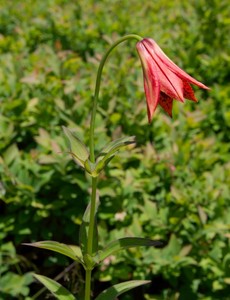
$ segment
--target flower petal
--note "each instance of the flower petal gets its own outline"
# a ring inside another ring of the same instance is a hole
[[[191,100],[195,102],[199,101],[196,99],[198,98],[196,98],[193,90],[189,83],[188,84],[185,80],[183,83],[183,90],[184,98],[189,99],[187,100]]]
[[[158,58],[154,52],[154,48],[148,43],[143,43],[144,46],[151,57],[153,62],[155,62],[157,68],[159,80],[160,82],[160,89],[166,94],[172,98],[173,98],[182,102],[184,102],[183,89],[183,82],[180,77],[179,77],[174,73]]]
[[[149,122],[151,122],[154,111],[155,111],[158,104],[160,93],[160,85],[159,78],[156,66],[150,55],[146,49],[142,44],[142,42],[138,42],[136,45],[137,50],[141,61],[143,73],[144,81],[144,86],[147,104],[148,118]]]
[[[170,117],[172,117],[172,113],[173,99],[169,96],[162,92],[161,91],[160,96],[159,105],[167,112]]]
[[[169,69],[159,60],[157,59],[158,60],[154,60],[157,66],[158,73],[160,84],[160,90],[166,94],[170,97],[179,101],[184,102],[184,98],[183,91],[184,88],[183,81]]]
[[[198,86],[199,87],[205,89],[209,89],[209,88],[189,75],[176,65],[161,49],[153,39],[148,38],[143,40],[145,43],[145,44],[149,45],[149,48],[151,48],[153,53],[167,66],[170,70],[183,80],[185,80],[188,82]]]

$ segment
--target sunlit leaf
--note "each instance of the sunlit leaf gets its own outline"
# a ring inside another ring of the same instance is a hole
[[[76,246],[67,245],[65,244],[54,241],[38,241],[40,242],[30,243],[31,244],[27,243],[23,244],[26,245],[49,250],[60,253],[64,255],[69,257],[74,260],[80,262],[82,261],[82,258],[79,247],[78,248],[78,252],[77,254],[76,247]]]
[[[130,136],[132,137],[128,137],[120,138],[109,143],[104,147],[98,156],[98,158],[102,156],[103,157],[108,154],[109,154],[113,151],[117,151],[122,147],[135,143],[135,136]]]
[[[120,295],[136,287],[146,284],[150,283],[152,281],[137,280],[133,280],[135,281],[129,281],[118,284],[115,285],[103,291],[95,300],[111,300],[115,299]]]
[[[84,166],[84,162],[88,159],[89,155],[89,153],[86,147],[82,141],[71,131],[67,128],[68,127],[62,126],[63,130],[68,140],[70,149],[70,153],[75,161],[83,167]]]
[[[104,147],[100,153],[97,158],[97,164],[95,170],[96,173],[99,173],[110,161],[119,150],[123,147],[135,143],[135,136],[133,136],[129,137],[121,138],[111,142]]]
[[[60,284],[57,282],[45,276],[34,274],[33,276],[45,286],[57,299],[62,300],[76,300],[76,298],[66,289]]]
[[[202,223],[202,224],[206,224],[207,220],[207,218],[208,218],[206,213],[203,208],[199,205],[198,204],[198,208],[197,206],[199,216]]]
[[[155,241],[150,239],[143,238],[127,237],[128,238],[123,238],[116,240],[112,242],[102,250],[99,253],[99,257],[100,261],[103,261],[104,259],[112,254],[116,253],[118,251],[133,247],[148,246],[152,246],[154,247],[161,246],[163,243],[159,241]]]

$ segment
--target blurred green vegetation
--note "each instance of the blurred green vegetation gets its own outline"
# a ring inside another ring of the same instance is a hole
[[[51,239],[74,244],[78,242],[79,225],[89,197],[90,180],[66,153],[67,149],[61,129],[62,124],[74,129],[88,143],[90,110],[96,72],[101,56],[112,41],[125,34],[132,33],[154,38],[172,60],[197,79],[211,87],[211,92],[197,90],[198,104],[187,101],[184,105],[174,102],[173,120],[169,119],[159,108],[155,114],[152,124],[148,125],[140,62],[135,49],[135,40],[121,45],[110,58],[104,70],[96,133],[97,150],[112,139],[124,136],[136,135],[136,147],[121,153],[100,177],[99,189],[101,200],[98,218],[101,245],[106,245],[110,240],[126,236],[137,236],[165,240],[166,246],[161,249],[132,249],[112,258],[94,272],[95,294],[110,284],[132,279],[151,279],[153,284],[119,298],[126,300],[200,299],[205,300],[230,299],[230,172],[229,153],[230,107],[229,4],[227,0],[189,1],[156,0],[152,1],[80,0],[76,1],[60,0],[0,0],[0,222],[0,299],[29,299],[42,288],[31,278],[32,271],[54,278],[72,263],[66,258],[47,251],[23,246],[22,243]],[[61,277],[62,284],[75,293],[81,292],[84,272],[76,264],[67,275]],[[44,294],[35,299],[44,299]]]

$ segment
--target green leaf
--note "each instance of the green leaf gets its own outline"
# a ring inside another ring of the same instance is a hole
[[[109,143],[104,147],[98,156],[98,158],[102,156],[103,157],[108,154],[112,152],[114,152],[113,153],[117,151],[122,147],[135,143],[135,136],[130,136],[132,137],[128,137],[120,138]]]
[[[110,161],[119,150],[123,147],[135,143],[135,136],[133,136],[129,137],[121,138],[111,142],[104,147],[100,153],[97,158],[97,164],[94,172],[98,174]]]
[[[198,204],[197,210],[198,208],[198,212],[200,219],[201,223],[204,225],[205,225],[207,221],[207,217],[208,218],[206,213],[203,208],[199,205]]]
[[[75,161],[83,167],[84,167],[84,162],[88,159],[89,155],[87,148],[83,142],[65,126],[62,126],[63,130],[65,134],[68,139],[70,149],[70,153]]]
[[[81,249],[83,255],[87,254],[87,247],[88,235],[90,216],[90,211],[91,205],[89,202],[89,205],[87,207],[83,216],[82,222],[80,228],[79,241]],[[95,218],[94,216],[95,221],[94,228],[93,251],[93,255],[95,255],[97,253],[98,249],[98,233],[96,221],[96,216]],[[99,205],[99,200],[97,197],[96,201],[95,217]]]
[[[76,298],[70,292],[57,282],[45,276],[34,274],[33,276],[45,286],[57,299],[62,300],[76,300]]]
[[[112,254],[113,254],[118,251],[133,247],[148,246],[154,246],[154,247],[163,245],[162,244],[162,242],[144,238],[128,237],[126,238],[122,238],[112,242],[102,250],[99,253],[99,260],[102,261],[106,258]]]
[[[72,259],[81,263],[82,263],[82,257],[79,247],[77,248],[79,249],[77,252],[76,250],[76,246],[67,245],[65,244],[54,241],[38,241],[40,242],[30,243],[24,243],[24,245],[32,246],[35,247],[49,250],[60,253],[71,258]]]
[[[95,173],[96,163],[93,163],[89,160],[91,159],[87,159],[84,164],[84,167],[87,172],[93,177],[99,176],[97,175],[100,173],[96,172]]]
[[[32,272],[27,273],[24,275],[19,275],[14,273],[10,271],[0,275],[0,299],[19,299],[20,297],[19,295],[21,294],[26,297],[29,293],[28,285],[32,283],[34,281]],[[6,293],[5,297],[7,298],[1,298],[1,296],[3,297],[2,293]],[[12,296],[13,298],[9,297]],[[24,297],[22,298],[25,299]]]
[[[8,147],[6,151],[5,151],[3,155],[4,161],[5,161],[7,165],[9,165],[14,161],[15,161],[16,157],[18,159],[20,155],[19,152],[18,148],[16,144],[12,144],[12,145]]]
[[[136,287],[146,284],[150,283],[152,281],[137,280],[133,280],[135,281],[129,281],[118,284],[115,285],[103,291],[95,300],[113,300],[117,298],[120,295]]]

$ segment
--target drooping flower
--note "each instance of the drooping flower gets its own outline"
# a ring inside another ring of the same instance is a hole
[[[136,46],[142,65],[144,81],[144,86],[147,103],[148,119],[150,123],[154,112],[159,104],[168,114],[168,115],[172,117],[172,111],[173,99],[184,102],[184,98],[197,102],[194,92],[190,84],[193,84],[204,89],[209,89],[209,88],[186,73],[170,60],[157,44],[155,41],[149,38],[146,38],[138,42]]]

